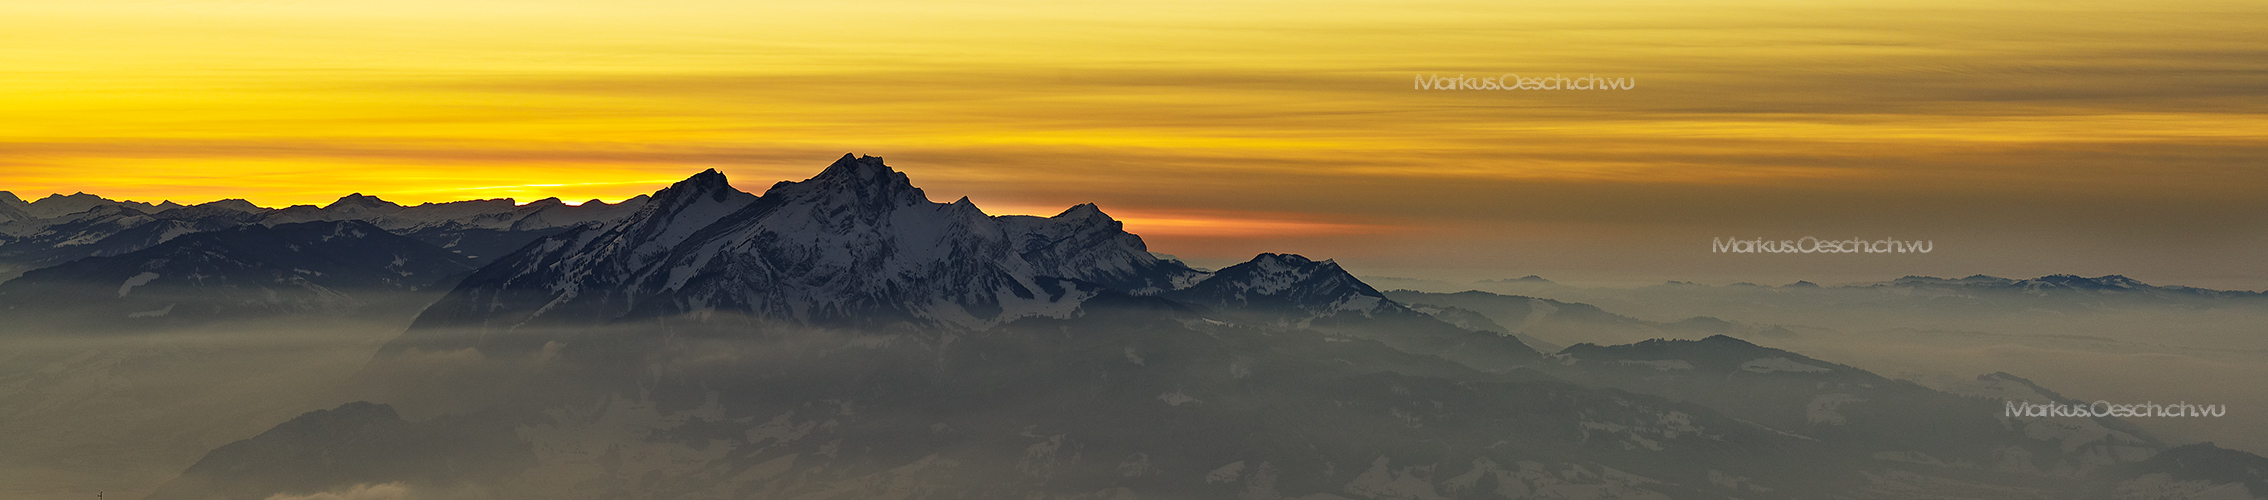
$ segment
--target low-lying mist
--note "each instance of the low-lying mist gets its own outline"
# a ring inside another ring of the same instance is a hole
[[[42,330],[44,325],[10,324],[12,333],[0,336],[0,450],[0,498],[91,498],[99,491],[107,498],[137,498],[170,479],[215,447],[253,435],[302,413],[350,401],[337,387],[366,363],[382,343],[398,334],[406,321],[358,321],[329,317],[289,317],[207,324],[185,329],[92,335],[21,334],[17,332]]]
[[[478,488],[444,481],[324,484],[323,489],[272,488],[277,500],[484,500],[501,484],[563,494],[604,465],[612,482],[646,469],[674,477],[700,474],[676,464],[708,461],[762,474],[769,463],[737,461],[836,423],[860,421],[863,428],[830,430],[899,463],[919,463],[932,449],[894,443],[964,446],[944,434],[1024,439],[1024,419],[1091,404],[1092,393],[1034,394],[1060,374],[1101,375],[1103,381],[1079,391],[1126,391],[1101,400],[1180,408],[1262,404],[1203,392],[1245,383],[1254,371],[1284,381],[1320,377],[1315,366],[1269,369],[1214,343],[1273,335],[1259,330],[1223,334],[1193,317],[1176,319],[1211,336],[1170,328],[1051,326],[1017,325],[1012,333],[958,334],[920,329],[848,331],[802,327],[722,314],[557,330],[411,329],[405,314],[296,315],[128,331],[86,332],[56,325],[14,324],[0,339],[0,450],[0,498],[140,498],[175,480],[207,454],[314,412],[361,400],[387,405],[385,418],[440,430],[408,432],[435,448],[457,446],[446,429],[506,429],[481,436],[528,440],[495,447],[499,457],[480,466],[533,471]],[[2268,313],[2248,308],[2129,307],[2098,310],[2014,310],[1985,315],[1925,309],[1757,308],[1713,312],[1728,323],[1695,323],[1682,316],[1601,307],[1600,322],[1543,322],[1534,318],[1499,318],[1502,327],[1561,343],[1623,344],[1656,337],[1697,339],[1715,332],[1955,393],[1969,393],[1981,373],[2008,372],[2081,401],[2227,404],[2225,417],[2125,419],[2164,440],[2268,453],[2262,415],[2268,395],[2241,381],[2268,380]],[[1204,373],[1176,380],[1218,380],[1221,386],[1135,386],[1135,377],[1171,367]],[[783,469],[835,445],[809,441],[771,450]],[[1429,365],[1330,360],[1374,372],[1416,376]],[[1026,457],[1012,455],[962,469],[1016,470]],[[1179,335],[1177,350],[1143,350],[1169,335]],[[937,474],[930,479],[957,483],[986,476]],[[1177,428],[1162,422],[1142,432],[1171,435]],[[1098,426],[1084,435],[1140,434]],[[1074,423],[1095,417],[1071,410],[1059,420]],[[1551,312],[1573,314],[1582,308],[1562,303]],[[394,462],[417,464],[415,448]]]
[[[2268,451],[2268,393],[2239,381],[2268,380],[2268,300],[2243,292],[2230,293],[2173,289],[2055,289],[2040,291],[1882,286],[1845,287],[1664,285],[1638,288],[1585,288],[1527,279],[1480,282],[1463,288],[1444,282],[1400,281],[1433,293],[1388,292],[1404,302],[1434,301],[1497,316],[1503,327],[1556,343],[1624,344],[1649,338],[1696,339],[1720,333],[1952,392],[1967,392],[1982,374],[2004,372],[2028,379],[2073,398],[2088,402],[2228,405],[2227,416],[2207,418],[2136,418],[2128,420],[2174,443],[2209,441],[2219,446],[2261,453]],[[1476,289],[1501,295],[1556,300],[1556,305],[1525,306],[1538,301],[1440,291],[1453,288]],[[1687,328],[1696,324],[1725,326],[1721,328]]]
[[[2249,381],[2268,380],[2268,352],[2256,349],[2210,348],[2164,342],[2147,330],[2116,337],[2071,336],[2056,333],[2054,328],[2027,329],[2004,325],[1991,332],[1898,330],[1851,332],[1812,330],[1796,337],[1757,339],[1762,344],[1867,369],[1889,377],[1906,379],[1951,392],[1964,393],[1980,374],[2004,372],[2024,377],[2072,398],[2087,402],[2227,405],[2228,414],[2220,417],[2159,417],[2126,419],[2172,443],[2213,442],[2216,446],[2268,454],[2268,394]],[[2231,321],[2216,336],[2211,329],[2195,328],[2185,332],[2188,341],[2240,345],[2260,342],[2257,325],[2268,324],[2268,317],[2251,322]],[[2105,321],[2142,319],[2128,316]]]

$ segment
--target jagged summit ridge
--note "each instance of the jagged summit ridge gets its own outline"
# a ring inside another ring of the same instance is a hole
[[[157,204],[129,201],[116,201],[99,196],[82,192],[77,192],[70,195],[55,194],[36,200],[25,202],[10,194],[8,198],[15,201],[0,204],[11,205],[23,214],[23,218],[34,219],[56,218],[84,212],[94,209],[108,207],[120,207],[143,213],[153,213],[182,206],[167,200]]]
[[[280,209],[263,208],[241,199],[226,199],[184,207],[169,201],[158,204],[113,200],[82,193],[73,195],[52,195],[31,203],[0,201],[0,281],[22,272],[91,256],[117,255],[146,248],[186,234],[232,228],[248,224],[272,226],[305,222],[363,221],[403,236],[439,246],[482,263],[517,249],[532,240],[576,225],[615,222],[644,206],[648,199],[644,194],[616,204],[590,203],[571,205],[552,199],[517,206],[510,198],[420,204],[406,207],[361,192],[344,196],[326,206],[298,205]]]
[[[661,191],[638,213],[608,228],[582,228],[551,237],[478,273],[418,321],[424,326],[572,324],[719,312],[820,325],[903,324],[980,329],[1019,317],[1069,315],[1083,299],[1110,289],[1129,294],[1153,294],[1195,282],[1204,274],[1150,255],[1140,239],[1091,205],[1073,208],[1055,217],[989,216],[964,198],[951,203],[932,202],[908,177],[876,157],[845,154],[810,179],[776,183],[758,197],[732,188],[720,171],[704,171]]]
[[[1103,213],[1096,204],[1088,203],[1072,207],[1052,217],[1020,216],[998,216],[994,217],[1011,236],[1017,252],[1040,273],[1097,283],[1138,295],[1150,295],[1189,287],[1212,275],[1192,269],[1177,261],[1162,259],[1150,253],[1141,238],[1124,230],[1124,224]]]
[[[922,190],[913,186],[906,175],[885,165],[882,158],[847,154],[807,181],[780,183],[764,194],[768,197],[778,195],[796,196],[822,193],[827,196],[847,197],[844,202],[868,204],[878,207],[885,205],[903,207],[930,202]]]

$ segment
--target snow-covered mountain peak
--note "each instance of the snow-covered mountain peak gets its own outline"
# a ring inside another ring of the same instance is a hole
[[[1076,221],[1098,225],[1106,225],[1119,224],[1116,220],[1105,213],[1095,203],[1083,203],[1069,208],[1052,218],[1070,221]]]
[[[885,165],[882,158],[846,154],[817,175],[804,181],[778,183],[762,196],[782,198],[782,204],[810,203],[835,209],[849,208],[869,212],[878,212],[930,203],[923,191],[913,186],[907,176]]]
[[[885,165],[883,158],[846,153],[808,181],[826,181],[836,179],[843,179],[863,183],[876,183],[895,179],[901,184],[911,185],[905,181],[906,176]]]
[[[1010,236],[1020,255],[1040,273],[1098,283],[1137,295],[1149,295],[1186,288],[1212,275],[1189,267],[1178,261],[1164,260],[1149,252],[1142,238],[1124,230],[1124,225],[1091,203],[1074,206],[1052,217],[1011,215],[993,217]]]
[[[643,207],[600,238],[607,254],[624,252],[621,271],[634,271],[642,268],[700,230],[756,201],[757,196],[733,188],[724,174],[711,168],[661,190]]]
[[[845,156],[808,180],[778,183],[760,197],[733,190],[716,171],[703,172],[660,192],[639,213],[611,227],[576,230],[547,239],[469,279],[460,291],[474,298],[528,293],[545,299],[527,303],[447,304],[428,324],[618,321],[631,318],[719,311],[814,324],[911,324],[980,329],[1021,317],[1066,315],[1103,288],[1146,295],[1187,286],[1205,274],[1150,255],[1139,238],[1089,204],[1055,217],[989,216],[965,198],[949,203],[934,203],[904,175],[873,157]]]
[[[689,210],[699,214],[708,214],[728,206],[735,210],[753,200],[757,196],[733,188],[725,175],[713,169],[709,169],[678,182],[655,193],[649,202],[632,218],[630,223],[652,223],[657,218],[672,218],[687,215]],[[729,212],[713,214],[719,217]]]
[[[1256,293],[1271,294],[1303,285],[1315,280],[1323,280],[1346,285],[1354,292],[1370,295],[1382,295],[1344,270],[1331,259],[1316,261],[1297,254],[1262,253],[1247,263],[1250,268],[1241,272],[1251,285],[1250,290]]]
[[[1384,298],[1383,294],[1346,271],[1331,260],[1316,261],[1297,254],[1262,253],[1249,261],[1220,270],[1211,277],[1178,294],[1201,303],[1226,305],[1232,307],[1250,307],[1262,305],[1272,308],[1303,311],[1316,315],[1331,315],[1341,311],[1356,311],[1366,314],[1407,308]]]

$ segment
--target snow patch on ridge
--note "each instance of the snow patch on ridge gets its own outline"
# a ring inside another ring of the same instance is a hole
[[[161,277],[160,273],[148,272],[143,272],[126,280],[119,288],[117,294],[121,298],[127,297],[131,290],[136,287],[141,286]]]

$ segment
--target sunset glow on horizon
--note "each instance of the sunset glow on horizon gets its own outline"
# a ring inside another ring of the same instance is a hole
[[[1660,274],[1716,269],[1699,257],[1654,257],[1636,248],[1681,245],[1708,233],[1899,232],[1956,241],[1952,249],[2015,248],[2017,236],[2089,248],[2054,263],[2004,253],[1956,254],[1916,272],[2082,272],[2180,249],[2205,253],[2118,272],[2268,287],[2268,266],[2201,266],[2268,241],[2268,168],[2268,44],[2258,37],[2268,12],[2261,3],[2192,1],[2152,5],[2100,2],[1394,2],[856,2],[210,1],[97,1],[0,5],[11,26],[0,42],[0,188],[26,200],[77,192],[155,203],[244,198],[262,206],[320,205],[355,191],[403,204],[497,198],[623,201],[713,167],[747,191],[808,177],[845,152],[885,157],[940,202],[967,195],[991,212],[1046,214],[1095,201],[1162,252],[1226,257],[1291,249],[1391,267],[1514,271],[1537,263]],[[1632,90],[1417,90],[1412,79],[1505,75],[1634,78]],[[1809,208],[1765,211],[1756,199]]]

